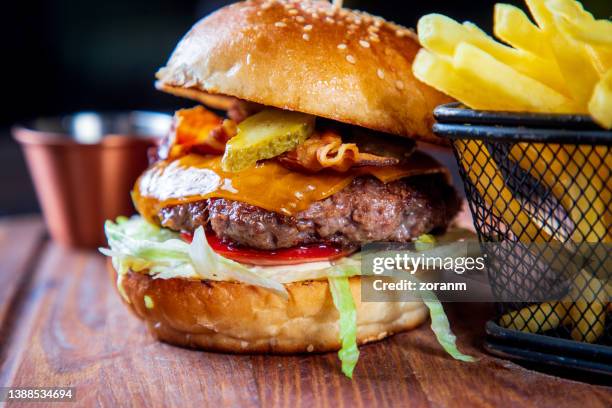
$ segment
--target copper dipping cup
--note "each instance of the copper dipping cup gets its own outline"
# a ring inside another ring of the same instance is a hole
[[[12,130],[15,139],[21,144],[47,226],[53,239],[61,244],[70,247],[93,248],[106,244],[103,227],[105,219],[113,219],[120,215],[130,215],[134,213],[130,192],[136,179],[148,166],[147,152],[170,128],[172,117],[161,113],[135,111],[122,113],[103,113],[83,112],[63,117],[37,119],[27,126],[15,126]]]

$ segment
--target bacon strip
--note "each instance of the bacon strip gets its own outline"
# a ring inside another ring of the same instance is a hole
[[[351,143],[342,143],[341,136],[331,130],[327,130],[320,133],[316,133],[295,149],[278,157],[279,162],[285,166],[292,169],[309,172],[317,172],[324,169],[330,169],[341,172],[344,172],[353,167],[370,166],[380,167],[394,165],[399,163],[399,159],[390,157],[385,157],[359,151],[358,145]]]
[[[224,153],[227,141],[237,134],[236,121],[241,120],[253,110],[258,109],[255,104],[240,106],[235,103],[233,119],[223,119],[214,113],[201,106],[180,110],[175,113],[173,127],[158,149],[158,158],[163,159],[174,159],[191,153],[220,155]],[[343,143],[340,135],[335,131],[327,129],[320,132],[316,132],[308,139],[294,150],[278,157],[279,162],[288,168],[305,172],[315,173],[324,169],[329,169],[341,172],[345,172],[354,167],[371,166],[375,167],[392,166],[400,163],[400,158],[378,155],[361,151],[356,143]]]
[[[179,110],[175,113],[173,126],[169,134],[163,141],[158,154],[161,159],[178,157],[192,152],[204,154],[223,154],[227,141],[237,133],[235,122],[229,119],[222,119],[217,115],[201,106],[197,106],[193,108]]]

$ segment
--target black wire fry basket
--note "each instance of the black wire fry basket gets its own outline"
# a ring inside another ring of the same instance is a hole
[[[487,260],[487,271],[492,291],[497,303],[498,317],[487,323],[487,351],[504,357],[612,375],[612,296],[610,243],[612,239],[612,182],[610,175],[612,164],[612,132],[600,129],[588,116],[475,111],[455,103],[439,106],[434,112],[437,123],[433,126],[436,133],[451,140],[482,251]]]

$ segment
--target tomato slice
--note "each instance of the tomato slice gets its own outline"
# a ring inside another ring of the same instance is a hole
[[[241,263],[264,266],[283,265],[289,265],[312,262],[334,260],[346,256],[352,252],[352,250],[325,243],[298,246],[290,248],[271,250],[263,250],[245,247],[229,242],[223,240],[211,232],[206,232],[207,241],[213,250],[224,257]],[[193,235],[189,233],[181,233],[182,238],[191,243]]]

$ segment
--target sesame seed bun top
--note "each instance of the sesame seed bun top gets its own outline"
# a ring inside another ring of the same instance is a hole
[[[436,105],[450,101],[447,97],[417,80],[412,73],[412,62],[420,46],[413,31],[366,13],[335,7],[327,1],[250,0],[224,7],[196,23],[177,46],[166,66],[157,73],[157,89],[206,102],[216,101],[209,94],[226,95],[270,106],[303,112],[369,128],[437,143],[442,141],[430,131],[433,121],[432,110]]]

